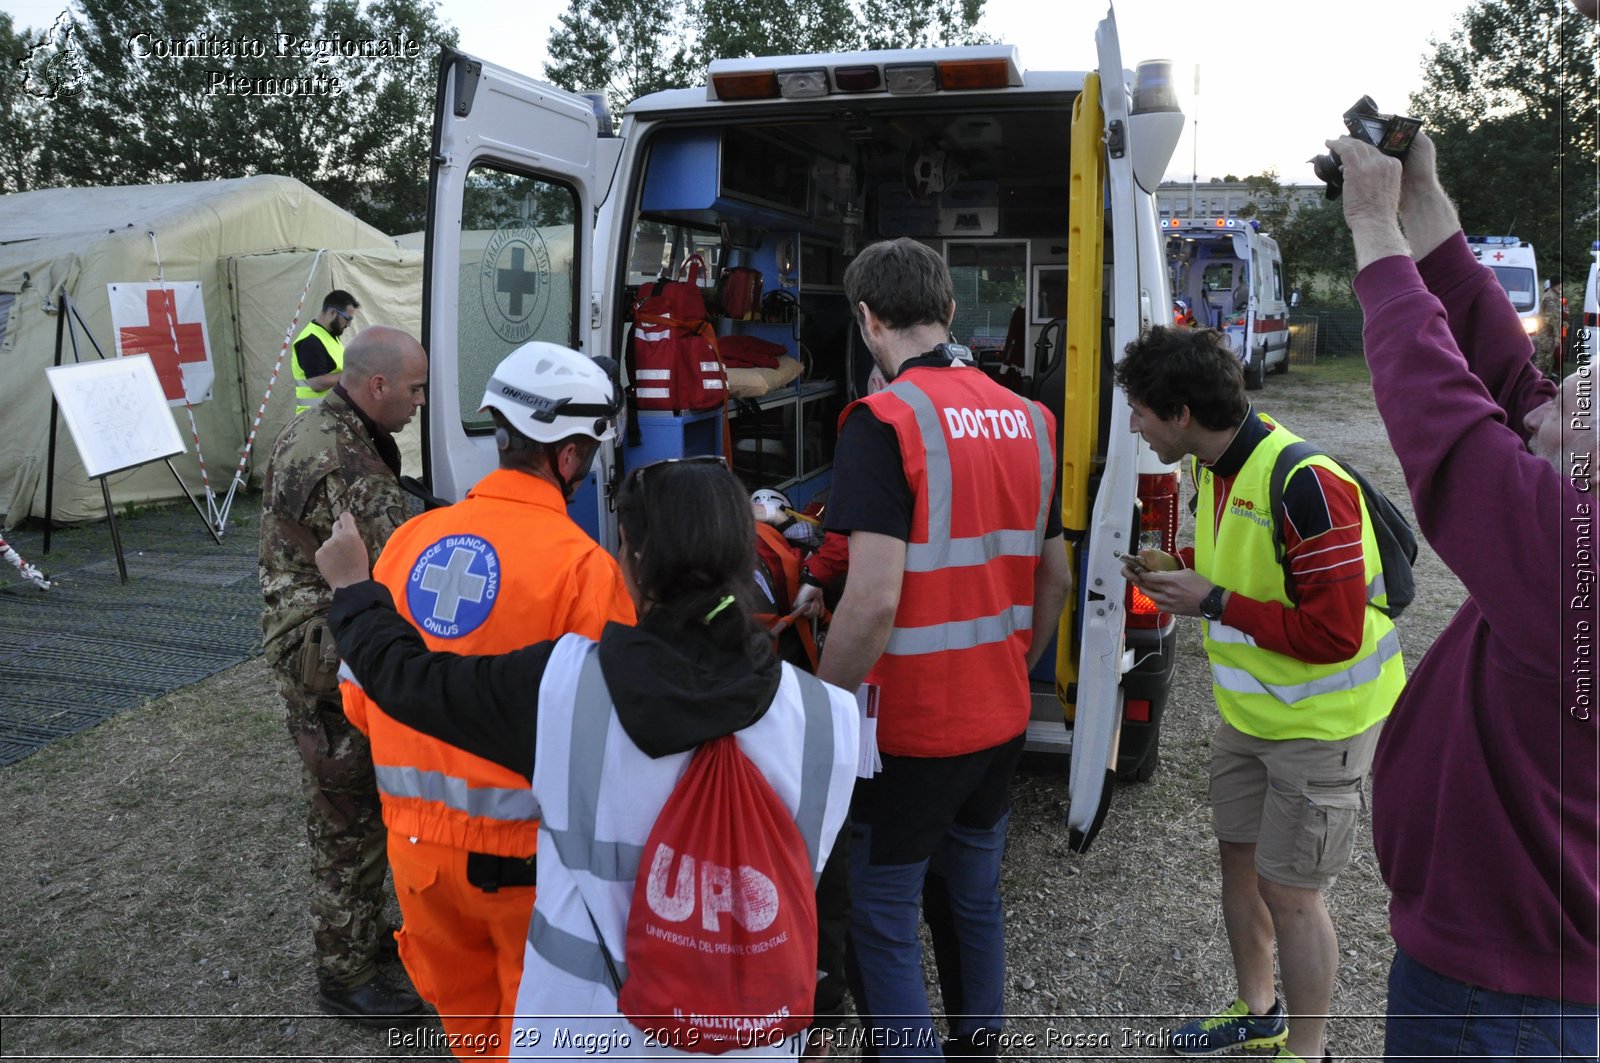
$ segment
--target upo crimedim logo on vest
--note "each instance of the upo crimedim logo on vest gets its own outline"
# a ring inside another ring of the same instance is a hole
[[[1271,517],[1263,510],[1257,509],[1253,500],[1234,497],[1230,499],[1228,511],[1230,515],[1240,517],[1251,521],[1263,528],[1271,528]]]

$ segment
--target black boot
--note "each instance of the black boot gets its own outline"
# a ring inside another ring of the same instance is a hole
[[[365,1025],[388,1027],[405,1024],[407,1017],[421,1011],[422,1000],[409,988],[393,988],[374,978],[354,987],[322,987],[316,995],[316,1002],[320,1009],[327,1013],[351,1018]]]

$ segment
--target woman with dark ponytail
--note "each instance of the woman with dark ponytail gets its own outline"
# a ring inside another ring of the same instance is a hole
[[[521,1057],[577,1056],[572,1037],[610,1037],[634,1056],[684,1055],[645,1036],[617,1010],[618,988],[629,976],[624,945],[639,859],[655,820],[700,745],[731,735],[800,830],[812,876],[820,874],[848,810],[857,759],[858,715],[853,697],[775,659],[769,638],[753,619],[751,577],[756,565],[748,495],[720,461],[691,459],[643,465],[626,476],[618,500],[621,568],[640,617],[637,628],[608,623],[597,643],[574,634],[499,656],[467,657],[432,652],[396,612],[384,587],[367,579],[367,554],[347,515],[317,555],[319,567],[336,592],[329,620],[346,663],[367,692],[402,723],[529,777],[536,806],[521,813],[541,820],[536,893],[512,1042],[490,1052]],[[793,1058],[803,1047],[803,1035],[724,1052],[727,1056]]]

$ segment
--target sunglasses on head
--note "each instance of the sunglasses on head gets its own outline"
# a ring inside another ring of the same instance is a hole
[[[715,465],[727,468],[726,460],[720,455],[696,455],[692,456],[665,458],[639,466],[629,471],[624,481],[624,488],[629,489],[643,489],[646,474],[651,470],[675,464],[698,465]]]

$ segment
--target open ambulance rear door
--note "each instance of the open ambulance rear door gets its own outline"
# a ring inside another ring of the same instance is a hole
[[[1136,551],[1139,544],[1129,541],[1137,495],[1139,439],[1128,431],[1129,409],[1121,389],[1110,389],[1110,423],[1103,474],[1094,500],[1091,526],[1099,532],[1082,567],[1086,581],[1082,602],[1082,652],[1078,663],[1076,707],[1067,820],[1072,848],[1085,851],[1102,824],[1114,785],[1117,744],[1122,715],[1122,675],[1131,666],[1126,649],[1126,583],[1112,551]],[[1114,18],[1109,16],[1099,24],[1096,36],[1100,75],[1101,108],[1108,133],[1104,178],[1111,214],[1110,243],[1118,250],[1112,264],[1112,350],[1119,352],[1139,335],[1142,320],[1140,259],[1150,252],[1140,242],[1132,158],[1124,139],[1128,131],[1129,101]]]
[[[429,401],[424,422],[424,466],[430,490],[448,500],[458,500],[498,462],[491,421],[477,410],[490,372],[505,355],[529,340],[544,340],[598,355],[599,310],[591,279],[597,169],[597,121],[590,100],[459,53],[447,51],[441,61],[431,155],[424,279],[423,341],[431,356]],[[605,447],[591,477],[571,504],[574,518],[597,538],[609,532],[610,516],[601,484],[610,483],[614,448]]]

